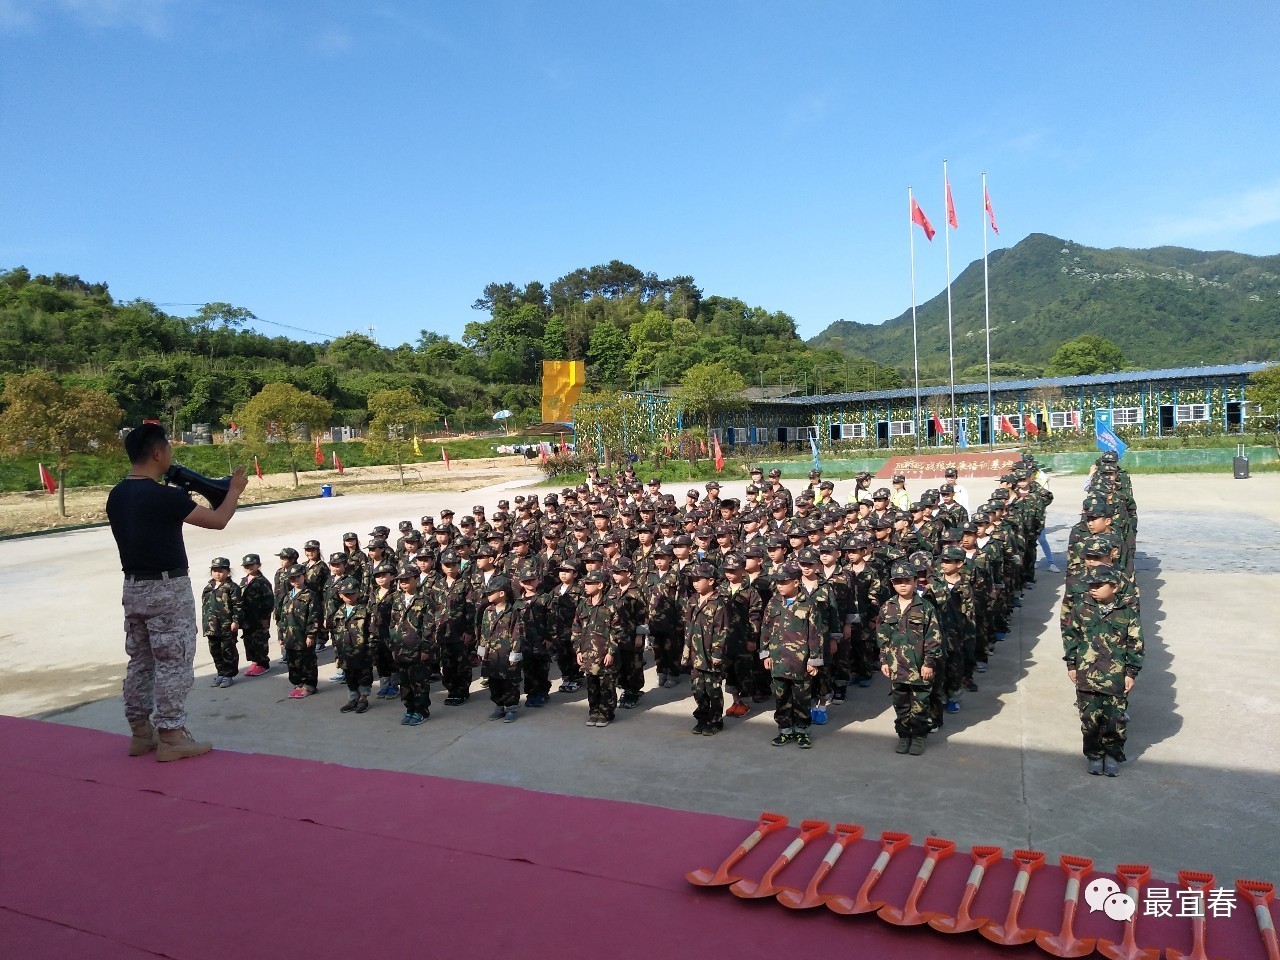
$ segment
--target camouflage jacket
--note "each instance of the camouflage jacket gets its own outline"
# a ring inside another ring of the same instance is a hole
[[[436,643],[436,625],[426,615],[426,599],[422,593],[413,594],[412,598],[402,593],[395,597],[392,605],[389,638],[389,646],[394,659],[401,664],[424,659],[432,663],[438,659]]]
[[[611,603],[605,598],[593,605],[584,595],[577,606],[572,628],[572,640],[575,651],[582,659],[581,666],[586,673],[597,675],[615,670],[618,650],[621,637],[620,625],[616,611]],[[606,656],[613,656],[612,666],[606,667],[603,662]]]
[[[523,623],[524,637],[524,653],[525,657],[548,659],[555,651],[555,636],[552,623],[553,611],[553,603],[548,593],[537,593],[532,597],[521,596],[515,600],[515,607]]]
[[[329,583],[331,576],[328,564],[321,559],[314,562],[304,564],[305,570],[305,586],[318,597],[323,596],[325,586]]]
[[[1072,611],[1086,599],[1091,599],[1087,581],[1087,565],[1082,565],[1079,570],[1068,574],[1060,607],[1060,630],[1066,630]],[[1136,613],[1140,614],[1140,597],[1135,577],[1117,569],[1121,582],[1117,585],[1116,602],[1122,602]]]
[[[1122,600],[1103,607],[1087,593],[1072,611],[1063,630],[1064,659],[1069,669],[1077,670],[1076,685],[1077,691],[1108,695],[1123,695],[1125,677],[1136,677],[1142,667],[1144,652],[1141,624],[1138,611]]]
[[[565,589],[563,584],[557,584],[549,595],[550,603],[548,622],[557,644],[569,641],[578,606],[584,596],[581,586],[576,583]]]
[[[617,613],[619,624],[620,647],[633,649],[644,648],[644,637],[637,637],[636,631],[642,625],[648,625],[648,610],[644,599],[633,583],[626,591],[620,592],[615,589],[609,594],[608,599],[613,605]]]
[[[466,576],[458,576],[451,585],[445,580],[439,581],[434,590],[433,605],[437,612],[437,634],[440,644],[462,644],[473,638],[475,619],[469,580]]]
[[[338,654],[345,657],[363,658],[371,655],[370,641],[372,637],[370,609],[363,601],[349,607],[341,605],[331,619],[331,632]]]
[[[837,635],[841,634],[843,625],[832,585],[828,581],[820,580],[810,591],[808,581],[801,581],[801,593],[806,596],[819,629],[827,640],[837,639]]]
[[[367,605],[369,613],[370,637],[375,641],[388,639],[390,635],[391,620],[393,604],[399,595],[394,587],[388,588],[385,594],[381,594],[375,584],[373,596],[368,600]]]
[[[855,618],[852,623],[861,625],[862,629],[869,629],[875,618],[884,600],[887,584],[879,568],[871,562],[865,562],[860,570],[854,570],[851,565],[845,570],[850,582],[850,604],[848,614]]]
[[[881,609],[877,630],[877,643],[880,650],[880,665],[889,667],[891,683],[916,687],[928,687],[932,683],[923,678],[921,671],[925,666],[937,670],[941,664],[943,638],[936,610],[932,602],[915,594],[904,611],[897,595],[888,600]]]
[[[278,625],[281,621],[283,604],[291,589],[287,571],[291,564],[280,567],[273,573],[274,616]]]
[[[652,634],[660,636],[677,636],[683,627],[683,614],[681,594],[681,579],[672,566],[665,574],[660,574],[655,570],[649,574],[644,583],[644,590],[648,603],[648,623]]]
[[[321,627],[321,603],[316,594],[304,587],[295,593],[291,591],[285,597],[281,606],[279,629],[280,640],[285,647],[291,649],[300,649],[305,647],[307,638],[315,639],[319,634]]]
[[[230,578],[220,585],[211,579],[204,588],[202,594],[202,610],[203,632],[206,637],[224,636],[232,632],[231,624],[236,623],[238,628],[241,618],[241,592],[239,586]]]
[[[977,611],[972,577],[963,572],[957,584],[949,584],[940,573],[931,577],[926,587],[925,595],[936,606],[948,656],[961,654],[966,646],[974,643],[977,635]]]
[[[725,603],[729,613],[729,634],[726,654],[730,657],[746,655],[758,655],[760,634],[765,606],[765,600],[758,587],[745,579],[736,587],[727,581],[720,585],[719,592]]]
[[[693,670],[702,673],[718,673],[722,672],[730,628],[730,615],[724,599],[713,591],[705,601],[695,596],[689,603],[685,620],[685,656]]]
[[[271,583],[262,574],[243,577],[240,585],[242,625],[246,629],[261,628],[269,623],[274,612],[276,602]]]
[[[772,677],[793,680],[807,679],[806,669],[809,665],[820,666],[824,664],[822,627],[815,618],[812,605],[802,593],[789,601],[776,594],[770,600],[762,619],[760,657],[771,659]]]
[[[514,603],[507,603],[500,609],[491,605],[485,608],[481,621],[477,652],[485,668],[485,675],[491,678],[517,679],[520,675],[525,643],[524,621]]]

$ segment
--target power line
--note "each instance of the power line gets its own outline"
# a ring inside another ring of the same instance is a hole
[[[331,341],[337,339],[341,336],[282,323],[255,316],[254,321],[321,337]],[[160,307],[204,306],[204,303],[174,303],[157,303],[153,306]]]

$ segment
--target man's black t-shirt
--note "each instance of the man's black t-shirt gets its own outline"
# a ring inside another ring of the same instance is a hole
[[[117,483],[107,498],[107,512],[113,535],[117,543],[123,571],[127,574],[147,574],[187,568],[188,563],[182,531],[183,522],[196,505],[186,492],[176,487],[167,486],[146,478],[129,478]]]

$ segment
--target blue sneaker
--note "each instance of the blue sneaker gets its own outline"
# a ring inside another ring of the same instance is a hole
[[[946,704],[945,709],[947,713],[954,714],[960,712],[960,704],[954,700],[949,700]]]
[[[1002,641],[1007,636],[1007,632],[1002,632],[998,631],[994,633],[997,641]]]
[[[865,678],[857,680],[857,685],[862,688],[869,688],[872,682],[870,678]]]
[[[399,697],[399,686],[391,683],[386,689],[385,693],[381,695],[388,699],[394,699]]]
[[[400,722],[401,725],[409,725],[414,714],[411,712],[406,712],[402,718]]]
[[[415,726],[422,724],[426,718],[421,714],[416,712],[409,715],[408,725]]]
[[[827,722],[827,710],[825,706],[815,706],[811,708],[811,722],[816,725],[825,725]]]

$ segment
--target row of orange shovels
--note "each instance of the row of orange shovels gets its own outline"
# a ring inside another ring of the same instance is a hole
[[[726,886],[740,898],[774,898],[785,907],[798,910],[824,906],[838,914],[853,915],[875,912],[884,921],[900,926],[927,925],[947,935],[975,931],[1001,946],[1036,942],[1045,952],[1058,957],[1083,957],[1097,951],[1112,960],[1160,960],[1161,949],[1139,947],[1136,942],[1136,918],[1125,923],[1121,942],[1075,936],[1074,925],[1084,882],[1093,868],[1091,859],[1062,855],[1060,865],[1067,877],[1062,924],[1057,934],[1020,926],[1019,917],[1032,875],[1045,864],[1045,853],[1029,850],[1014,850],[1012,858],[1017,867],[1009,908],[1003,921],[972,917],[971,908],[987,870],[1004,856],[1001,847],[973,846],[970,853],[973,865],[954,916],[919,911],[919,902],[937,864],[954,853],[956,844],[933,836],[924,841],[925,857],[901,909],[873,898],[874,889],[895,854],[911,844],[910,835],[896,832],[881,833],[881,851],[854,897],[820,891],[820,887],[847,847],[864,837],[861,825],[836,823],[833,843],[803,890],[779,883],[776,878],[808,844],[830,834],[828,821],[803,820],[799,833],[756,882],[739,875],[733,869],[763,839],[788,825],[787,817],[764,812],[752,833],[714,870],[704,868],[685,874],[690,883],[700,886]],[[1238,879],[1237,891],[1252,904],[1268,960],[1280,960],[1280,950],[1269,907],[1275,896],[1273,883]],[[1121,864],[1116,870],[1137,910],[1142,885],[1150,879],[1150,868],[1139,864]],[[1209,960],[1205,947],[1205,916],[1192,919],[1193,947],[1189,954],[1167,948],[1165,960]],[[1211,874],[1180,870],[1179,884],[1206,897],[1215,880]]]

